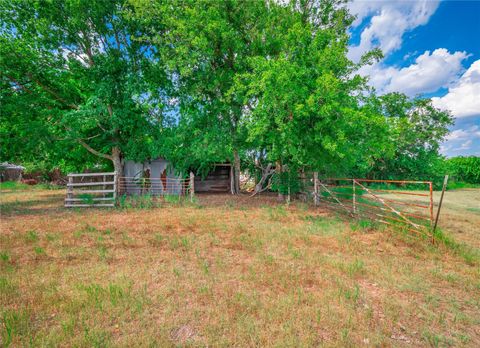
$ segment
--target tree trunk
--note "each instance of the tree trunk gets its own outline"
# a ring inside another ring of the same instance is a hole
[[[240,192],[240,172],[241,168],[240,163],[240,158],[237,150],[234,150],[233,155],[234,153],[234,166],[233,175],[234,173],[233,184],[234,186],[232,192],[234,194],[239,194]]]
[[[116,173],[117,181],[117,186],[116,184],[117,189],[117,193],[120,194],[122,193],[122,189],[120,187],[119,182],[120,184],[120,180],[119,178],[123,177],[123,168],[121,160],[121,152],[119,148],[115,146],[115,147],[112,148],[112,152],[111,159],[113,163],[114,169]]]
[[[304,202],[308,201],[307,200],[306,189],[306,176],[305,169],[303,166],[300,170],[299,176],[301,181],[301,188],[300,193],[301,191],[301,197]]]
[[[278,176],[278,185],[279,183],[278,191],[278,195],[277,200],[281,202],[285,201],[285,195],[281,192],[282,178],[282,166],[281,161],[276,161],[276,167],[275,169]]]
[[[268,188],[269,185],[267,183],[267,187],[264,188],[264,185],[267,180],[273,173],[272,168],[271,170],[272,165],[270,162],[265,169],[263,167],[262,170],[262,176],[256,185],[253,193],[251,196],[253,196],[260,192],[261,192]]]

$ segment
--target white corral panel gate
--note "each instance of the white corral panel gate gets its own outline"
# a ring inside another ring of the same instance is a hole
[[[115,172],[109,172],[105,173],[92,173],[68,174],[68,179],[66,196],[65,201],[65,207],[112,207],[115,205],[117,184],[117,177]]]

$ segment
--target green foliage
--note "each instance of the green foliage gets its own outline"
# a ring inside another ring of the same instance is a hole
[[[80,194],[78,197],[82,200],[82,204],[87,204],[91,205],[95,202],[93,198],[94,198],[94,195],[90,194]]]
[[[18,162],[39,163],[47,170],[55,167],[84,169],[109,159],[118,167],[119,156],[134,157],[140,160],[149,156],[155,151],[151,139],[160,138],[164,120],[163,109],[165,102],[163,91],[166,84],[165,74],[153,65],[152,47],[138,42],[137,37],[142,35],[142,23],[127,15],[130,7],[125,1],[101,1],[91,2],[71,0],[56,0],[50,1],[31,0],[27,1],[3,1],[0,5],[0,20],[2,24],[0,31],[0,101],[2,118],[0,123],[1,159]],[[21,143],[18,139],[28,140]]]
[[[163,196],[165,202],[167,203],[174,204],[178,204],[180,203],[182,199],[180,195],[176,195],[168,194]]]
[[[122,209],[127,209],[132,207],[128,199],[128,197],[126,194],[122,194],[124,195],[119,196],[118,201],[118,207]]]
[[[4,182],[1,182],[0,185],[0,189],[3,190],[12,190],[16,191],[17,190],[25,190],[29,189],[29,185],[14,181],[8,181]]]
[[[153,203],[152,199],[150,195],[133,196],[129,197],[125,195],[124,195],[120,197],[119,202],[119,207],[123,209],[139,208],[140,209],[150,208],[153,207]]]
[[[42,247],[36,246],[34,247],[34,251],[37,256],[41,256],[46,254],[45,250]]]
[[[296,171],[288,171],[283,172],[279,173],[276,173],[273,175],[271,189],[285,195],[290,194],[294,194],[305,191],[304,183],[298,179]]]
[[[31,230],[26,233],[25,238],[26,241],[31,243],[36,242],[39,240],[38,232]]]
[[[182,205],[187,204],[196,204],[195,198],[192,202],[184,197],[177,195],[172,194],[161,196],[155,196],[148,194],[143,195],[135,195],[131,196],[123,195],[119,197],[119,207],[122,209],[130,209],[134,208],[139,209],[149,209],[161,206],[161,202],[162,198],[165,203]]]
[[[398,93],[391,93],[381,97],[372,99],[372,109],[381,114],[386,118],[388,126],[386,135],[391,146],[389,150],[379,156],[367,174],[368,178],[378,179],[427,180],[432,180],[441,183],[444,173],[442,169],[443,159],[439,153],[440,144],[448,133],[448,126],[453,125],[453,118],[449,112],[435,108],[430,99],[415,99],[411,100],[405,95]]]
[[[296,179],[300,170],[317,171],[322,175],[367,177],[379,179],[442,179],[444,164],[438,148],[452,122],[451,114],[434,108],[429,99],[411,99],[397,92],[378,97],[366,86],[366,79],[356,74],[357,69],[382,57],[379,50],[368,51],[357,65],[348,59],[349,29],[353,19],[342,0],[299,1],[271,1],[119,0],[90,2],[74,0],[14,0],[0,2],[0,113],[5,116],[0,119],[0,159],[24,164],[30,172],[47,172],[57,167],[65,172],[94,167],[122,172],[121,159],[133,159],[138,162],[162,155],[171,161],[178,172],[194,171],[204,176],[214,163],[229,161],[234,164],[235,187],[241,165],[258,180],[262,175],[260,168],[268,163],[277,165],[271,188],[283,194],[301,192],[303,184]],[[449,168],[459,180],[475,183],[479,181],[478,160],[449,161]]]
[[[463,189],[474,188],[480,188],[480,184],[471,184],[463,182],[461,182],[453,180],[451,182],[450,179],[447,186],[447,190]],[[437,187],[440,187],[440,185],[437,185]]]
[[[243,78],[250,103],[256,106],[249,111],[252,122],[248,123],[248,140],[260,150],[266,149],[267,160],[298,168],[305,165],[326,174],[346,172],[354,166],[364,167],[370,165],[374,157],[385,145],[384,133],[385,121],[378,113],[372,113],[369,105],[361,102],[360,92],[365,89],[364,80],[352,73],[356,67],[346,56],[348,41],[348,28],[352,19],[338,1],[324,1],[308,6],[301,2],[290,6],[280,6],[271,10],[267,18],[263,35],[269,44],[270,51],[251,60],[252,68]]]
[[[2,342],[4,347],[9,347],[14,339],[19,336],[27,337],[32,334],[34,330],[29,313],[23,309],[16,310],[12,309],[2,310],[1,320],[2,324],[0,330]]]
[[[9,262],[10,258],[10,255],[8,251],[0,251],[0,259],[1,261],[6,263]]]
[[[458,182],[462,182],[472,184],[480,184],[480,157],[472,156],[465,157],[459,156],[461,157],[456,157],[445,160],[446,173],[450,175],[454,180]]]
[[[0,190],[7,190],[16,191],[37,189],[42,190],[53,190],[64,189],[64,187],[62,186],[45,183],[34,185],[33,186],[29,185],[19,182],[12,181],[9,181],[5,182],[1,182],[0,185]]]

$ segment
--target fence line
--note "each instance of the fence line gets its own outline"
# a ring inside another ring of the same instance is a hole
[[[128,177],[118,177],[118,189],[120,194],[131,195],[137,195],[148,194],[156,196],[173,195],[181,195],[185,196],[191,194],[193,191],[193,187],[192,178],[183,179],[181,178],[172,178],[168,177],[164,178],[150,178]]]
[[[434,242],[433,228],[434,224],[434,208],[432,182],[428,181],[375,180],[369,179],[343,178],[335,178],[319,179],[317,173],[313,173],[313,179],[300,178],[303,192],[311,193],[315,205],[322,206],[335,210],[355,218],[365,218],[389,225],[399,226],[416,234],[429,235]],[[189,178],[155,178],[117,177],[116,172],[100,173],[69,174],[65,202],[65,207],[113,207],[116,202],[117,194],[162,196],[167,195],[189,195],[193,200],[194,188],[194,175],[191,173]],[[404,186],[407,185],[413,186],[417,189],[412,191],[392,188],[391,186]],[[291,190],[289,185],[288,189],[289,195]]]

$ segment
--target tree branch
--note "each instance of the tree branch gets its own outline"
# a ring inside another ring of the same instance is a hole
[[[105,154],[102,153],[96,150],[91,147],[81,139],[76,139],[77,142],[81,145],[88,151],[93,154],[99,157],[111,160],[113,161],[113,157],[109,155]]]
[[[70,103],[64,99],[57,93],[34,77],[31,73],[27,73],[27,76],[33,81],[42,89],[47,92],[51,95],[58,101],[62,103],[72,109],[77,110],[80,108],[76,105]]]

